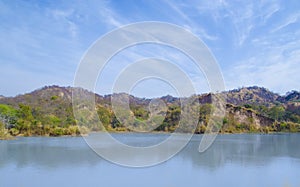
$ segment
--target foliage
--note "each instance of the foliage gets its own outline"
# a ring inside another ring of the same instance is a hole
[[[73,113],[71,98],[71,89],[53,86],[41,89],[28,94],[22,95],[15,98],[1,99],[0,110],[0,138],[11,136],[30,136],[34,135],[43,136],[56,136],[69,135],[76,136],[80,134],[85,134],[91,131],[100,131],[104,130],[116,132],[117,131],[132,131],[128,127],[126,123],[132,124],[136,130],[142,131],[151,125],[156,124],[155,131],[175,132],[181,120],[187,132],[190,132],[190,125],[188,119],[181,119],[182,108],[178,99],[170,96],[160,98],[165,102],[167,109],[165,116],[151,116],[148,107],[150,100],[137,98],[130,96],[130,107],[131,111],[127,111],[121,108],[117,109],[118,115],[118,119],[111,107],[110,96],[96,96],[96,113],[91,113],[82,109],[79,119],[75,120]],[[228,102],[231,106],[232,112],[227,107],[227,112],[224,118],[215,120],[212,114],[216,108],[210,103],[208,97],[203,97],[202,103],[200,107],[193,107],[191,114],[199,116],[199,122],[195,132],[198,133],[204,133],[208,130],[208,125],[211,120],[216,121],[213,127],[220,128],[220,133],[243,133],[248,132],[252,133],[261,132],[267,133],[274,132],[300,132],[300,123],[299,100],[300,94],[297,92],[293,92],[284,97],[280,97],[263,88],[253,87],[228,92]],[[269,123],[258,125],[256,123],[259,118],[263,120],[266,119]],[[98,119],[101,121],[102,125],[98,123]],[[84,102],[81,107],[86,107]],[[87,92],[83,90],[83,94]],[[292,103],[296,105],[288,105]]]
[[[11,137],[10,133],[8,131],[5,127],[4,123],[0,121],[0,140],[3,139],[10,139]]]

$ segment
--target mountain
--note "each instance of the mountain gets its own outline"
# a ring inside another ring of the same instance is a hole
[[[278,101],[285,103],[290,102],[299,102],[300,100],[300,92],[294,90],[290,92],[289,92],[284,96],[278,98]]]
[[[120,123],[113,111],[111,105],[111,97],[122,99],[128,97],[131,111],[127,115],[132,115],[136,118],[134,123],[136,127],[141,129],[147,125],[146,121],[150,118],[149,105],[152,99],[144,98],[140,98],[124,93],[118,93],[102,96],[81,88],[64,87],[56,86],[46,86],[32,92],[14,97],[0,97],[0,117],[4,123],[9,132],[14,135],[22,134],[29,135],[33,134],[42,135],[58,135],[78,133],[78,129],[72,128],[77,124],[73,114],[72,101],[72,90],[76,89],[83,97],[88,96],[94,96],[98,115],[105,128],[111,131],[126,131],[130,130]],[[286,131],[300,131],[300,93],[297,91],[292,91],[283,96],[272,92],[265,88],[253,86],[251,87],[245,87],[228,91],[221,93],[226,95],[226,115],[223,121],[223,127],[221,131],[225,133],[245,132]],[[167,109],[165,117],[160,126],[154,129],[158,131],[174,131],[178,125],[181,113],[180,98],[168,95],[160,98],[166,105]],[[199,125],[196,130],[197,133],[203,133],[207,126],[210,116],[210,111],[214,110],[210,104],[214,93],[197,95],[201,104],[200,110]],[[98,124],[89,123],[90,130],[102,130]],[[37,128],[40,128],[38,132]]]
[[[267,89],[262,87],[253,86],[251,87],[245,87],[237,89],[226,91],[224,93],[226,96],[228,103],[235,105],[243,105],[247,104],[264,105],[268,106],[281,103],[282,104],[286,104],[290,102],[300,102],[300,92],[294,91],[288,92],[284,97],[272,92]],[[66,102],[71,102],[72,96],[72,89],[81,89],[83,92],[83,94],[94,94],[94,93],[80,88],[62,87],[54,85],[55,86],[46,86],[42,88],[29,93],[23,95],[19,95],[15,97],[5,97],[0,95],[0,102],[13,105],[18,105],[18,103],[28,104],[36,106],[41,106],[39,105],[44,103],[40,101],[52,102],[50,101],[58,98]],[[152,99],[141,98],[135,97],[131,95],[124,93],[118,93],[128,96],[130,101],[138,105],[148,104]],[[111,97],[119,94],[111,94],[102,96],[98,94],[95,94],[96,102],[101,104],[102,103],[106,103],[110,104]],[[179,104],[180,100],[179,98],[167,95],[159,98],[168,104],[175,103]],[[199,95],[200,103],[207,103],[211,102],[211,93]]]
[[[227,95],[227,102],[233,104],[237,105],[252,104],[259,104],[268,106],[274,104],[276,104],[278,99],[282,97],[278,94],[274,93],[265,88],[261,87],[254,86],[252,87],[245,87],[238,89],[232,90],[224,93]]]

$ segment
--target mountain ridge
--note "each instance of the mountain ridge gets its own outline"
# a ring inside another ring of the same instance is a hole
[[[283,103],[291,101],[300,101],[300,92],[295,90],[288,91],[285,95],[281,95],[277,93],[271,91],[266,88],[262,87],[254,86],[250,86],[248,87],[243,87],[239,88],[225,91],[221,92],[227,94],[227,98],[229,98],[228,102],[233,104],[241,102],[241,103],[262,102],[275,102],[277,101]],[[85,89],[83,88],[77,88],[69,86],[64,86],[52,85],[50,86],[45,86],[24,94],[19,94],[15,96],[6,96],[0,95],[0,99],[8,99],[12,98],[17,99],[23,96],[28,95],[36,95],[36,93],[41,92],[52,90],[52,91],[56,90],[61,92],[61,94],[66,94],[71,100],[72,89],[81,89],[85,91],[95,95],[100,98],[106,98],[110,97],[115,94],[125,94],[130,96],[134,98],[147,100],[156,98],[160,98],[166,101],[171,102],[180,98],[170,95],[163,95],[165,96],[151,98],[139,97],[125,93],[117,93],[101,95]],[[209,93],[205,93],[197,94],[198,96],[202,96],[204,97],[210,94],[216,94],[211,92]],[[230,98],[235,95],[239,95],[239,98]]]
[[[132,115],[136,118],[134,124],[141,129],[147,125],[147,120],[150,117],[149,106],[151,99],[147,98],[141,98],[125,93],[116,93],[103,96],[81,88],[67,87],[53,85],[42,87],[31,92],[13,97],[4,97],[0,98],[0,122],[5,124],[6,131],[13,135],[63,135],[78,134],[80,130],[73,127],[79,122],[74,118],[72,102],[72,90],[76,89],[83,96],[95,96],[95,101],[97,113],[105,128],[109,131],[130,131],[117,119],[111,106],[111,98],[114,96],[129,96],[130,113],[125,115]],[[289,92],[285,95],[280,95],[270,91],[264,87],[252,86],[227,91],[220,93],[208,93],[196,95],[201,105],[199,112],[199,124],[195,133],[204,133],[210,118],[210,113],[215,108],[211,105],[212,97],[217,94],[222,94],[226,96],[226,114],[223,120],[223,125],[221,132],[225,133],[254,132],[281,132],[283,131],[300,132],[300,93],[294,90]],[[168,95],[159,97],[165,104],[167,109],[165,117],[161,125],[154,130],[172,132],[176,129],[180,120],[181,109],[180,104],[180,98]],[[91,130],[103,130],[99,125],[90,123],[88,127]]]

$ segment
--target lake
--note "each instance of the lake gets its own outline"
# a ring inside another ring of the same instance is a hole
[[[0,187],[6,187],[62,187],[94,187],[98,186],[109,187],[131,187],[138,186],[155,187],[191,187],[195,186],[224,187],[242,186],[265,187],[300,187],[300,134],[274,134],[270,135],[248,134],[240,134],[238,135],[219,135],[211,147],[203,153],[197,152],[202,135],[194,135],[189,144],[179,153],[171,159],[159,165],[145,168],[130,168],[116,165],[103,159],[90,149],[82,137],[21,137],[16,140],[0,141]],[[136,134],[113,134],[116,138],[129,144],[154,144],[166,138],[168,134]]]

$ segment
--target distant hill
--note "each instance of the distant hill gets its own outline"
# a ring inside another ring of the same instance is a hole
[[[245,87],[224,92],[227,98],[227,111],[222,132],[234,133],[239,132],[291,131],[299,131],[298,126],[300,123],[300,93],[297,91],[292,91],[283,96],[272,92],[267,89],[262,87],[253,86],[251,87]],[[9,125],[5,125],[9,132],[13,135],[23,134],[28,135],[34,134],[41,135],[53,135],[74,134],[74,132],[68,132],[68,129],[76,125],[72,108],[72,89],[77,89],[84,95],[94,94],[81,88],[64,87],[56,86],[46,86],[32,92],[14,97],[0,97],[0,116],[3,119],[13,119]],[[98,114],[106,129],[110,131],[129,131],[116,118],[111,107],[111,96],[128,96],[130,101],[130,106],[132,114],[136,117],[136,122],[137,126],[145,126],[144,121],[149,118],[148,106],[151,100],[148,98],[139,98],[123,93],[102,96],[95,94],[95,98]],[[180,113],[180,98],[168,95],[159,98],[164,101],[168,108],[166,116],[162,124],[155,130],[172,132],[178,124]],[[196,133],[203,133],[207,125],[209,115],[207,111],[211,110],[210,106],[212,93],[197,95],[201,104],[199,123]],[[97,124],[91,124],[90,130],[101,130]],[[9,110],[12,116],[6,116]],[[39,131],[35,130],[39,127]]]
[[[286,104],[289,102],[300,102],[300,92],[296,91],[292,91],[283,96],[276,93],[272,92],[267,89],[262,87],[253,86],[251,87],[245,87],[224,92],[227,98],[227,102],[234,105],[255,104],[259,104],[268,106],[270,105],[282,103],[282,104]],[[81,88],[62,87],[54,85],[55,86],[46,86],[29,93],[23,95],[19,95],[15,97],[5,97],[0,94],[1,103],[8,103],[14,105],[18,105],[18,103],[28,104],[33,105],[41,105],[40,101],[50,101],[57,97],[66,102],[70,102],[72,98],[72,89],[79,89]],[[140,98],[130,95],[130,100],[138,104],[146,104],[150,102],[150,98]],[[110,102],[111,94],[103,96],[96,94],[95,95],[96,101],[100,104],[103,102]],[[160,98],[167,103],[179,103],[179,98],[168,95]],[[198,96],[202,104],[203,103],[210,102],[210,93],[208,94],[202,94]],[[86,93],[91,94],[95,94],[83,89],[82,90]]]
[[[278,99],[279,101],[283,103],[292,102],[299,102],[300,100],[300,92],[294,90],[292,91],[287,93],[286,95],[279,98]]]
[[[277,94],[272,92],[265,88],[254,86],[252,87],[246,87],[229,91],[226,93],[227,97],[227,102],[233,104],[237,105],[246,104],[258,104],[267,105],[275,104],[277,101],[281,96]]]

